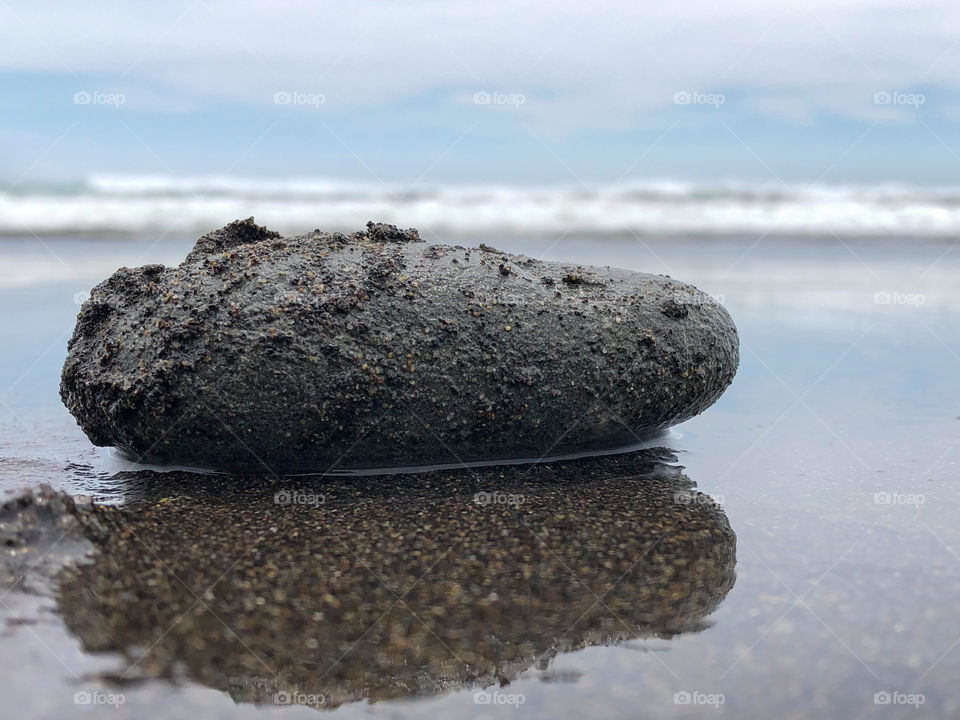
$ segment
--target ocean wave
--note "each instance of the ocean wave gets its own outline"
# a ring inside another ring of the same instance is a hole
[[[822,236],[949,236],[960,233],[960,188],[895,185],[858,186],[792,185],[732,182],[705,184],[658,180],[596,186],[520,186],[484,184],[438,184],[367,183],[321,178],[260,179],[223,176],[185,177],[96,175],[73,185],[30,188],[0,193],[0,234],[142,233],[175,234],[204,232],[238,218],[254,216],[259,222],[287,233],[313,229],[354,230],[371,219],[418,227],[425,237],[495,235],[534,236],[569,234],[583,236],[676,234],[683,235],[784,234]]]

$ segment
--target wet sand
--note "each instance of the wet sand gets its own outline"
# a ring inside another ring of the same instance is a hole
[[[97,544],[68,531],[53,552],[13,549],[0,611],[5,622],[0,685],[8,701],[32,717],[74,717],[76,692],[123,694],[123,705],[79,709],[111,717],[317,716],[310,703],[275,709],[272,694],[282,690],[320,697],[338,716],[457,717],[952,717],[960,708],[954,678],[960,667],[960,535],[956,530],[960,344],[960,293],[954,288],[960,255],[949,243],[809,239],[607,242],[600,249],[586,241],[496,242],[503,250],[574,262],[602,262],[672,275],[722,297],[741,332],[743,362],[737,379],[717,405],[661,440],[677,457],[683,473],[723,508],[707,518],[708,504],[672,504],[668,523],[684,538],[698,528],[720,530],[719,542],[692,541],[680,555],[663,552],[664,563],[616,580],[629,562],[654,545],[650,524],[668,521],[656,501],[684,482],[676,470],[655,474],[606,472],[572,482],[555,469],[495,470],[512,476],[526,472],[531,504],[478,506],[470,491],[488,471],[460,471],[437,488],[426,475],[406,476],[409,497],[381,478],[353,485],[343,477],[295,487],[325,496],[326,503],[279,509],[268,490],[290,489],[270,476],[260,477],[249,495],[224,477],[176,475],[162,483],[89,445],[56,402],[56,379],[76,307],[72,295],[91,281],[0,289],[10,343],[0,366],[7,391],[1,396],[0,485],[7,492],[45,482],[113,506]],[[448,555],[403,599],[426,625],[398,605],[352,649],[364,621],[396,599],[357,560],[361,557],[399,596],[445,550]],[[713,555],[713,572],[663,575],[680,558],[708,558],[726,545],[735,532],[737,556]],[[564,640],[561,633],[608,583],[614,615],[596,607]],[[348,601],[334,609],[310,589],[336,580]],[[679,594],[667,614],[644,593],[672,587]],[[99,545],[101,552],[60,576],[61,563]],[[494,605],[482,605],[486,580],[507,589]],[[243,644],[285,673],[279,681]],[[493,681],[487,691],[505,694],[476,702],[475,691]],[[547,535],[547,551],[519,520]],[[203,600],[179,624],[166,628],[199,597]],[[325,677],[329,661],[340,647],[348,651]],[[159,549],[159,559],[140,547],[137,536]],[[638,462],[639,455],[590,463]],[[174,257],[182,248],[158,247]],[[294,531],[314,540],[298,544]]]
[[[628,455],[489,472],[462,470],[360,479],[229,477],[210,482],[194,475],[141,473],[126,479],[150,496],[118,508],[81,509],[76,516],[96,546],[95,560],[58,576],[58,611],[88,652],[121,652],[117,680],[184,677],[230,694],[235,700],[271,705],[290,701],[329,709],[364,699],[375,701],[505,686],[529,671],[551,677],[551,660],[558,654],[630,640],[698,632],[734,584],[735,538],[720,508],[652,450]]]

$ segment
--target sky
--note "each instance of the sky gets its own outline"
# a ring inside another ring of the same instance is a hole
[[[71,182],[94,174],[304,176],[373,181],[547,183],[612,182],[660,178],[703,181],[738,179],[767,182],[960,184],[960,4],[952,0],[844,0],[642,3],[634,2],[367,0],[360,2],[63,2],[4,0],[0,5],[0,186],[26,190],[35,184]]]

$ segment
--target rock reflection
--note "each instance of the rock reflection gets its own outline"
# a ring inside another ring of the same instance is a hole
[[[364,698],[373,701],[509,682],[531,668],[545,669],[554,655],[589,646],[700,630],[734,583],[735,537],[722,510],[693,487],[665,451],[649,451],[544,464],[358,478],[257,478],[145,472],[122,474],[131,498],[123,507],[97,507],[80,513],[81,524],[98,549],[91,564],[62,571],[57,606],[87,651],[118,651],[125,659],[118,676],[127,680],[148,677],[187,678],[230,693],[236,700],[263,703],[301,702],[329,708]]]

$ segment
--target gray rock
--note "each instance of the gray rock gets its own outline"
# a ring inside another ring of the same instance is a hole
[[[81,310],[62,375],[61,398],[94,444],[118,447],[137,459],[240,470],[325,471],[331,468],[395,466],[542,456],[628,444],[698,414],[714,402],[731,382],[738,364],[738,336],[728,313],[703,292],[669,278],[622,270],[551,263],[503,253],[485,245],[473,249],[422,243],[416,231],[368,222],[367,230],[349,235],[315,232],[289,239],[254,224],[252,218],[203,236],[179,267],[122,268],[94,289]]]

